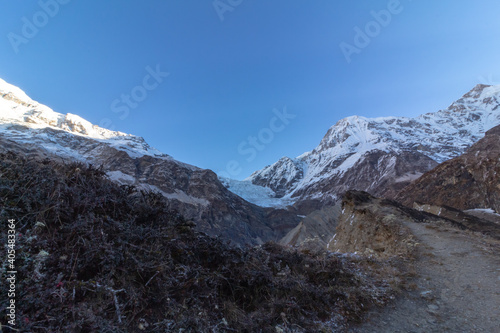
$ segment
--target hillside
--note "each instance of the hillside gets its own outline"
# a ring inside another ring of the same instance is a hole
[[[0,155],[0,216],[3,221],[14,220],[16,239],[15,247],[16,291],[16,328],[24,332],[143,332],[314,332],[339,329],[352,321],[359,321],[363,313],[374,304],[384,304],[394,292],[376,272],[384,264],[335,254],[290,251],[271,243],[243,250],[229,246],[226,242],[195,231],[194,224],[168,208],[167,200],[159,193],[142,191],[132,186],[118,185],[107,178],[103,170],[80,163],[61,164],[50,160],[39,160],[10,153]],[[3,282],[0,286],[0,306],[2,313],[8,304],[9,284]],[[7,245],[7,233],[0,233],[0,241]],[[14,332],[4,325],[4,332]]]
[[[500,125],[486,132],[486,136],[470,147],[465,154],[443,163],[425,174],[400,192],[396,198],[405,204],[411,206],[416,202],[441,206],[446,205],[460,210],[479,209],[491,209],[500,213]]]

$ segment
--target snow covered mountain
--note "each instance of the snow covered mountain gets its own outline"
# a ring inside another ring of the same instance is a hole
[[[246,181],[271,189],[277,197],[289,202],[293,201],[303,205],[307,202],[325,203],[334,202],[341,194],[350,189],[364,190],[378,196],[394,197],[397,192],[410,182],[438,164],[461,154],[474,143],[484,136],[485,132],[500,123],[500,86],[478,85],[446,109],[433,113],[424,114],[415,118],[395,117],[368,118],[353,116],[341,120],[330,128],[316,148],[293,159],[285,157],[273,164],[253,173]],[[320,206],[309,203],[307,211]],[[238,194],[245,197],[244,192]]]
[[[0,133],[9,133],[10,137],[18,142],[26,142],[32,144],[35,139],[43,141],[45,149],[67,157],[82,160],[88,158],[70,150],[62,148],[58,140],[49,140],[45,135],[41,135],[45,129],[61,130],[69,134],[79,137],[92,139],[99,142],[105,143],[109,146],[125,152],[130,155],[136,157],[145,155],[159,157],[173,160],[172,158],[149,146],[142,137],[115,131],[111,131],[92,124],[88,121],[74,114],[60,114],[28,97],[22,90],[0,79],[0,115]],[[19,126],[29,127],[29,131],[20,130]]]
[[[218,179],[214,172],[180,162],[148,145],[143,138],[132,135],[101,128],[76,115],[58,113],[28,97],[22,90],[0,79],[0,152],[11,151],[15,153],[38,158],[50,158],[65,162],[77,161],[102,166],[111,179],[121,184],[132,185],[142,189],[158,191],[167,199],[170,207],[196,223],[198,229],[214,236],[221,236],[237,244],[256,244],[269,240],[277,240],[282,237],[298,223],[299,218],[290,212],[255,206],[226,189]]]
[[[297,214],[306,214],[334,202],[346,191],[352,189],[368,191],[377,196],[393,197],[405,186],[438,164],[461,154],[470,146],[484,136],[485,132],[500,123],[500,86],[479,85],[446,109],[414,118],[388,117],[370,119],[356,116],[345,118],[330,128],[318,146],[313,150],[293,159],[287,157],[253,174],[245,182],[217,178],[214,172],[180,162],[148,145],[141,137],[101,128],[76,115],[58,113],[28,97],[22,90],[0,79],[0,152],[9,150],[32,156],[56,158],[65,161],[79,161],[103,166],[109,177],[117,182],[161,192],[169,201],[171,207],[197,223],[198,228],[212,235],[220,235],[240,244],[279,239],[296,226],[300,219]],[[292,205],[297,209],[288,211],[277,209]]]

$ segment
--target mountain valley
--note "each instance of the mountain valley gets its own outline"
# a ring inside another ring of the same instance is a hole
[[[0,79],[0,210],[2,218],[19,220],[20,265],[34,277],[23,276],[23,311],[33,332],[35,319],[54,329],[58,324],[39,315],[42,307],[70,330],[85,332],[107,327],[108,331],[240,331],[248,329],[278,332],[312,332],[322,329],[343,332],[369,332],[373,326],[380,332],[417,331],[489,332],[500,324],[497,310],[500,302],[496,286],[499,278],[500,214],[500,86],[478,85],[446,109],[412,118],[398,117],[367,118],[355,115],[341,120],[329,129],[317,147],[295,158],[284,157],[241,181],[220,177],[212,171],[181,162],[149,146],[142,137],[101,128],[76,115],[58,113],[28,97],[22,90]],[[39,301],[45,297],[51,300],[44,306]],[[38,286],[29,286],[33,278]]]

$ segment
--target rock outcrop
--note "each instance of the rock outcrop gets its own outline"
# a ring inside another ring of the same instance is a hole
[[[472,214],[447,206],[439,206],[427,204],[421,204],[415,202],[412,207],[419,211],[430,213],[452,222],[456,226],[462,229],[467,229],[475,232],[479,232],[489,236],[500,240],[500,225],[493,220],[491,220],[491,214],[490,216],[483,214]]]
[[[413,254],[415,242],[411,233],[404,225],[404,220],[423,222],[431,218],[431,215],[405,207],[392,200],[380,199],[372,196],[366,192],[356,191],[347,191],[342,200],[342,213],[339,219],[335,235],[328,245],[330,251],[354,253],[366,255],[371,255],[382,258],[387,258],[395,256],[409,257]]]
[[[341,205],[342,211],[338,221],[334,237],[328,244],[328,249],[332,251],[370,255],[382,258],[387,258],[396,256],[411,257],[414,253],[415,240],[406,226],[417,223],[425,223],[444,226],[477,232],[500,240],[500,225],[471,215],[449,207],[443,207],[421,204],[415,204],[414,209],[403,205],[393,200],[378,198],[372,196],[366,192],[358,191],[349,191],[343,196]]]

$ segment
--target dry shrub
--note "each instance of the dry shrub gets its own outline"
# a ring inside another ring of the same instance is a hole
[[[243,249],[231,247],[228,242],[194,231],[193,224],[174,212],[168,211],[164,197],[157,193],[139,191],[129,186],[119,186],[108,180],[101,169],[79,163],[62,164],[49,160],[29,160],[12,153],[0,155],[0,184],[1,224],[13,218],[17,221],[16,267],[18,272],[16,307],[18,327],[31,332],[181,332],[237,332],[315,332],[339,327],[349,321],[357,321],[370,304],[384,302],[387,298],[387,286],[382,282],[369,280],[352,260],[334,254],[296,252],[271,243],[259,247]],[[8,301],[6,284],[0,285],[0,310],[3,314]],[[6,233],[1,233],[0,241],[6,245]]]

